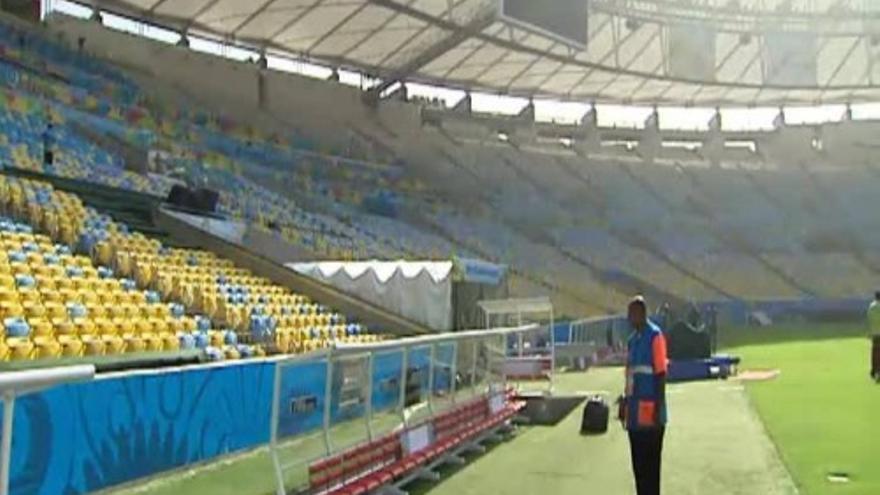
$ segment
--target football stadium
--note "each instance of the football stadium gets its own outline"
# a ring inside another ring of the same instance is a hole
[[[873,203],[880,200],[880,1],[860,0],[0,0],[0,495],[422,495],[653,495],[880,495],[880,216]]]

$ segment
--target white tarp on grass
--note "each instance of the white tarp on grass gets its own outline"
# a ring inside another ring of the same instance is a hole
[[[287,267],[398,314],[438,331],[452,331],[453,320],[452,307],[452,262],[367,261],[363,262],[339,262],[287,263]]]

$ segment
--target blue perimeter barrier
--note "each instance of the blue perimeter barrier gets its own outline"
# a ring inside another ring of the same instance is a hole
[[[98,378],[91,382],[61,386],[16,399],[15,407],[10,488],[12,495],[64,495],[88,493],[267,444],[270,436],[275,363],[272,359],[153,371],[139,371]],[[284,402],[300,396],[315,397],[317,407],[306,413],[284,410],[280,423],[283,435],[298,435],[322,428],[327,361],[315,361],[283,370]],[[396,388],[388,390],[382,385],[387,379],[398,376],[403,365],[401,351],[377,359],[373,377],[375,410],[397,407]],[[412,351],[408,365],[410,369],[428,368],[428,349]],[[453,348],[440,345],[437,356],[438,362],[451,362]],[[340,400],[332,399],[334,421],[344,420],[353,411],[336,409]],[[448,390],[450,376],[438,374],[435,378],[434,390]],[[335,397],[341,391],[333,386],[330,394]],[[422,373],[423,388],[427,388],[426,375]]]
[[[167,371],[135,372],[108,377],[100,377],[91,382],[62,386],[19,398],[15,404],[10,488],[13,495],[49,495],[86,493],[265,444],[269,439],[274,367],[271,361],[213,365]]]

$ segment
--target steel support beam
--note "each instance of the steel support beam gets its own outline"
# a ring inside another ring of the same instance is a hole
[[[382,93],[394,84],[403,80],[468,39],[481,32],[496,20],[495,11],[489,11],[480,14],[463,26],[445,20],[440,27],[452,33],[424,50],[393,72],[379,84],[366,93],[371,100],[376,101]],[[374,4],[415,18],[419,18],[428,24],[436,23],[437,19],[423,12],[409,6],[397,3],[391,0],[369,0]]]

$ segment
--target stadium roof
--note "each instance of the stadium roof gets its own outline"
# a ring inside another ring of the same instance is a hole
[[[383,79],[388,84],[401,79],[505,94],[603,102],[696,105],[760,105],[880,101],[880,6],[869,0],[702,0],[699,8],[687,0],[591,0],[587,49],[579,50],[546,36],[501,22],[495,16],[498,0],[89,0],[93,4],[110,11],[180,30],[354,69]]]

